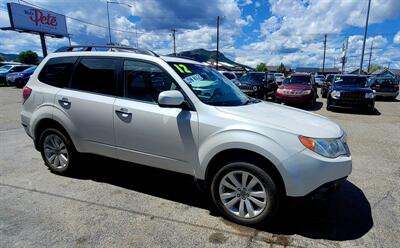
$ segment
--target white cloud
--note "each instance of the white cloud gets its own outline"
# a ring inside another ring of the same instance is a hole
[[[400,44],[400,31],[398,32],[397,32],[393,39],[393,43],[398,44]]]

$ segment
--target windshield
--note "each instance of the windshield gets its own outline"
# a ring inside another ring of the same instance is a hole
[[[367,85],[367,81],[366,77],[348,76],[336,76],[334,82],[337,85],[346,85],[361,86],[365,86]]]
[[[0,69],[0,71],[7,71],[12,68],[12,66],[4,65],[6,66],[1,66]]]
[[[252,102],[237,86],[217,71],[212,68],[203,65],[187,63],[179,63],[169,62],[169,64],[181,78],[185,81],[200,100],[204,103],[215,106],[235,106],[244,105]]]
[[[375,83],[377,84],[386,85],[394,84],[398,84],[394,79],[388,78],[378,78],[380,79],[376,79]]]
[[[247,73],[249,74],[244,74],[240,79],[240,81],[247,81],[262,82],[262,81],[265,77],[265,73]]]
[[[292,76],[287,78],[286,78],[284,82],[286,84],[310,84],[311,82],[311,76]]]

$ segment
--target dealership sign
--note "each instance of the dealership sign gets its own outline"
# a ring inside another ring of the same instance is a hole
[[[68,36],[68,34],[65,16],[60,14],[49,11],[15,3],[7,3],[8,8],[11,26],[13,29],[26,31],[30,32],[47,34],[51,35],[62,36]]]

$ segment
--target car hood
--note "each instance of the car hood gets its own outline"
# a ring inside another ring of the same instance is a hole
[[[282,86],[284,89],[301,90],[308,90],[312,89],[312,85],[310,84],[282,84]]]
[[[259,125],[264,125],[298,135],[316,138],[335,138],[343,136],[343,131],[339,125],[325,117],[302,110],[278,104],[266,102],[260,102],[260,103],[231,107],[216,107],[219,111],[233,115],[237,117],[252,121]]]

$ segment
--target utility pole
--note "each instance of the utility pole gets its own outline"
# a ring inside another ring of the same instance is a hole
[[[111,30],[110,23],[109,8],[109,1],[106,2],[107,7],[107,11],[108,25],[109,42],[110,46],[111,44]]]
[[[324,37],[324,47],[323,60],[322,73],[324,76],[325,66],[325,62],[326,50],[327,34],[325,34]]]
[[[176,53],[176,31],[178,31],[174,28],[175,29],[171,29],[172,33],[171,36],[172,34],[173,42],[173,52],[174,56],[178,55]]]
[[[344,74],[345,70],[345,65],[347,61],[347,56],[348,42],[348,38],[347,36],[345,43],[343,44],[342,51],[342,74]]]
[[[364,55],[366,39],[368,26],[369,16],[370,10],[371,0],[368,1],[368,6],[366,20],[364,34],[363,45],[362,49],[360,65],[358,74],[361,75],[363,64]]]
[[[370,66],[372,54],[373,46],[373,42],[372,40],[371,44],[369,57],[368,66],[368,71],[367,71],[369,74],[370,70]]]
[[[220,20],[220,16],[217,16],[217,47],[216,62],[216,70],[218,70],[219,56],[219,30]]]

